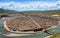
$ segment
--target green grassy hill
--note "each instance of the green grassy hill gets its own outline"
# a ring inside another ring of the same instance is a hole
[[[30,13],[41,14],[39,13],[44,14],[60,14],[60,10],[56,10],[44,11],[30,11],[18,12],[14,10],[5,10],[0,8],[0,13],[19,13],[24,14],[25,13],[30,14],[28,13],[32,14]]]
[[[0,7],[0,13],[16,13],[18,11],[13,10],[9,10],[1,9]]]
[[[30,13],[31,15],[31,13],[40,14],[59,14],[60,16],[60,10],[52,10],[48,11],[31,11],[19,12],[17,13],[23,13],[21,14],[25,13],[29,13],[28,14]]]

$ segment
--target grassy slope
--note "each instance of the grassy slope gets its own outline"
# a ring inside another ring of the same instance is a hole
[[[60,33],[58,34],[56,34],[50,37],[51,38],[60,38]]]
[[[60,14],[60,10],[56,10],[46,11],[27,11],[21,12],[17,12],[13,10],[5,10],[0,8],[0,14],[3,13],[9,13],[9,14],[13,13],[11,14],[18,13],[25,14],[23,13],[28,14],[33,14],[31,13],[40,14]]]
[[[60,16],[60,10],[53,10],[51,11],[31,11],[25,12],[27,11],[23,12],[17,12],[23,14],[25,13],[26,14],[59,14]]]

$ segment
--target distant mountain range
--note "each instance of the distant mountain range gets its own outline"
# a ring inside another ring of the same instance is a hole
[[[8,10],[0,8],[0,13],[16,13],[18,11],[12,10]]]
[[[43,13],[54,14],[60,14],[60,10],[53,10],[41,11],[21,11],[9,10],[4,9],[0,8],[0,13]]]

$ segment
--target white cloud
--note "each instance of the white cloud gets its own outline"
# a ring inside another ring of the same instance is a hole
[[[14,10],[23,11],[28,10],[26,11],[31,10],[51,10],[56,9],[60,9],[60,1],[52,2],[42,2],[44,1],[38,2],[40,1],[26,3],[15,2],[11,1],[13,2],[0,2],[0,8],[9,9]]]

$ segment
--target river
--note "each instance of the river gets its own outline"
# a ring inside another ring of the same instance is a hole
[[[35,35],[29,36],[17,37],[7,37],[2,35],[3,30],[2,32],[2,30],[4,29],[0,28],[0,38],[43,38],[49,35],[50,34],[44,33],[43,33],[39,35]],[[54,31],[56,33],[60,33],[60,26],[57,27],[51,30],[52,31]],[[3,23],[0,19],[0,27],[3,26]]]

